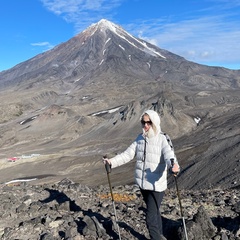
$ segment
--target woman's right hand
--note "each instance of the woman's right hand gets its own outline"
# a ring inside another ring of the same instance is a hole
[[[103,159],[103,163],[105,164],[105,168],[108,174],[111,172],[111,161],[106,157],[108,156],[104,156]]]

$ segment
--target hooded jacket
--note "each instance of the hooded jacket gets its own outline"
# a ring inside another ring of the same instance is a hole
[[[152,122],[152,127],[154,131],[155,135],[149,138],[143,134],[139,134],[133,143],[123,152],[110,159],[112,167],[113,168],[120,166],[136,158],[135,177],[135,182],[141,189],[150,190],[161,192],[167,189],[167,171],[171,166],[171,160],[169,159],[174,159],[174,162],[177,163],[177,159],[176,159],[170,138],[165,134],[161,132],[160,123],[160,117],[155,111],[151,110],[147,110],[143,114],[147,114]]]

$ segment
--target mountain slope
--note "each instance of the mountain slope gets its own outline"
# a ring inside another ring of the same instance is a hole
[[[143,111],[148,108],[153,108],[160,113],[162,120],[162,129],[168,133],[173,138],[183,171],[179,178],[183,185],[187,188],[191,188],[222,184],[228,187],[236,180],[230,175],[236,173],[233,168],[228,174],[225,170],[220,176],[215,170],[210,181],[205,177],[213,172],[212,160],[217,156],[228,152],[228,158],[234,162],[239,160],[236,150],[239,143],[238,135],[239,127],[238,118],[240,97],[239,93],[240,79],[240,72],[218,67],[209,67],[190,62],[181,57],[146,42],[131,35],[119,26],[106,20],[102,20],[66,42],[61,44],[50,50],[0,73],[0,111],[1,135],[0,144],[2,151],[2,167],[1,181],[9,180],[9,178],[39,175],[39,170],[46,175],[55,175],[55,180],[69,175],[76,181],[88,181],[92,184],[104,181],[101,174],[97,170],[103,170],[100,162],[101,156],[106,153],[116,153],[124,149],[135,137],[141,130],[139,119]],[[11,156],[19,156],[33,153],[41,154],[40,158],[31,162],[31,174],[25,169],[28,162],[21,159],[13,167],[5,160]],[[132,181],[133,162],[130,168],[125,166],[116,171],[115,181],[120,183]],[[209,140],[209,133],[207,129],[211,129],[211,139],[219,139],[219,135],[226,137],[218,141]],[[220,167],[228,169],[229,163],[224,160],[225,164]],[[186,181],[189,175],[197,181]],[[201,173],[202,178],[197,177],[199,173],[198,169],[202,169]],[[124,181],[120,177],[125,170]],[[92,173],[96,178],[90,179]],[[237,170],[240,164],[235,163]],[[225,129],[235,129],[229,132]],[[220,179],[226,179],[223,184]],[[34,170],[36,164],[38,171]]]

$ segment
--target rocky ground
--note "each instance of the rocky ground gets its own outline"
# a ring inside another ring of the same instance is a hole
[[[118,225],[116,225],[113,204],[108,185],[101,185],[98,187],[90,187],[76,183],[68,179],[64,179],[57,183],[53,184],[32,185],[31,182],[25,182],[2,184],[0,190],[0,215],[1,219],[0,228],[0,238],[4,240],[14,239],[23,240],[56,240],[60,239],[77,240],[85,239],[89,240],[93,239],[106,240],[119,238],[118,226],[119,226],[121,238],[126,240],[135,239],[145,240],[149,238],[145,223],[145,207],[141,195],[137,186],[133,185],[117,186],[113,187],[113,193]],[[239,189],[230,189],[226,190],[214,189],[213,190],[187,191],[180,190],[181,201],[189,240],[227,240],[240,239],[240,196]],[[169,240],[183,240],[185,237],[182,225],[182,219],[180,215],[179,204],[175,187],[166,191],[166,193],[161,210],[163,218],[164,232],[165,237]]]

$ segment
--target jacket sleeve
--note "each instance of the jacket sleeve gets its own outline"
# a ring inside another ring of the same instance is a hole
[[[179,164],[178,163],[177,159],[175,155],[173,145],[170,138],[167,134],[163,134],[162,152],[164,156],[164,159],[169,169],[170,168],[172,167],[172,163],[171,161],[173,158],[174,163],[175,163]]]
[[[125,151],[121,153],[110,159],[109,159],[111,163],[113,169],[114,168],[120,166],[127,163],[132,160],[135,156],[137,143],[135,140]]]

